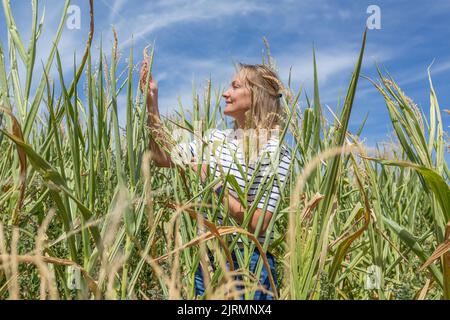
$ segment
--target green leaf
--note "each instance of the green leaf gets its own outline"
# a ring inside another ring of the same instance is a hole
[[[367,158],[374,161],[375,161],[384,165],[388,165],[401,167],[405,167],[413,169],[419,173],[423,177],[425,181],[427,186],[431,189],[434,195],[435,195],[442,210],[444,217],[445,222],[450,220],[450,191],[449,187],[443,178],[433,169],[409,162],[393,160],[388,160],[372,158]]]
[[[423,263],[425,263],[427,259],[427,254],[422,247],[415,236],[409,231],[394,221],[386,217],[382,217],[384,222],[391,230],[395,232],[406,246],[412,250]],[[443,275],[435,265],[430,265],[428,268],[431,272],[438,283],[442,288],[443,285]]]
[[[63,192],[69,196],[77,205],[85,220],[89,220],[92,216],[92,212],[81,203],[68,189],[64,180],[58,172],[44,159],[35,152],[32,147],[21,140],[2,129],[0,129],[1,133],[2,132],[10,139],[27,154],[28,159],[33,167],[38,171],[39,171],[46,182],[51,182],[52,184],[48,188],[55,188]],[[100,234],[98,230],[97,226],[90,226],[89,228],[96,242],[98,247],[101,247],[101,243]]]

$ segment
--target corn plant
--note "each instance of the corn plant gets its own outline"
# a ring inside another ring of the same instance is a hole
[[[94,11],[90,0],[90,29],[81,61],[77,66],[74,55],[73,72],[65,72],[57,49],[70,1],[66,1],[49,55],[43,64],[36,63],[35,58],[41,32],[44,20],[39,18],[37,0],[31,1],[32,17],[31,39],[25,47],[8,0],[2,1],[8,35],[7,45],[0,43],[0,298],[105,299],[194,299],[194,274],[200,264],[205,271],[211,263],[212,272],[205,272],[206,299],[240,297],[239,286],[243,286],[245,299],[251,299],[260,287],[257,280],[266,261],[266,253],[271,252],[278,260],[276,299],[449,299],[450,271],[449,243],[450,199],[448,166],[444,157],[445,147],[443,121],[430,75],[430,100],[429,117],[405,95],[390,76],[379,69],[379,81],[369,79],[384,98],[394,130],[390,150],[368,150],[359,139],[368,116],[355,133],[349,132],[348,125],[358,87],[366,40],[364,32],[361,49],[343,103],[339,101],[330,119],[325,118],[321,102],[315,53],[313,49],[314,85],[312,97],[302,88],[296,91],[291,88],[290,73],[286,93],[282,99],[286,120],[281,137],[292,156],[287,181],[280,188],[281,198],[267,230],[275,238],[260,244],[256,237],[262,224],[252,234],[247,230],[257,203],[278,177],[274,176],[258,189],[253,204],[247,201],[252,180],[241,189],[233,176],[225,171],[221,182],[234,188],[245,211],[243,224],[234,222],[224,198],[229,196],[226,188],[218,195],[212,190],[218,181],[210,174],[204,183],[190,166],[178,165],[174,168],[159,168],[152,163],[148,147],[151,138],[170,153],[177,142],[174,138],[176,129],[192,134],[200,123],[200,133],[224,123],[220,102],[222,90],[209,80],[204,91],[199,93],[193,83],[192,104],[178,109],[163,119],[164,126],[157,130],[148,125],[145,98],[148,88],[142,93],[133,80],[139,60],[131,47],[126,66],[121,60],[116,31],[109,60],[105,56],[102,42],[98,50],[91,49],[94,36]],[[157,55],[152,46],[150,54],[143,52],[148,63],[147,84]],[[262,253],[254,275],[249,269],[250,258],[256,249]],[[277,69],[266,40],[263,62]],[[377,286],[368,288],[367,282],[374,267],[377,272]],[[234,251],[238,262],[238,269],[225,267]],[[125,128],[121,129],[118,114],[120,108],[125,108]],[[26,67],[25,79],[20,79],[19,63]],[[119,94],[126,94],[126,105],[118,105]],[[215,256],[213,264],[205,257],[208,250]],[[57,69],[57,78],[51,78],[51,68]],[[244,244],[243,254],[238,248],[238,240]],[[218,225],[218,215],[223,215],[223,225]]]

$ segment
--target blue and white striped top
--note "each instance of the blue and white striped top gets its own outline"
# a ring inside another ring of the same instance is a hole
[[[276,215],[276,209],[281,196],[280,188],[286,183],[287,174],[291,161],[291,156],[289,150],[280,144],[278,137],[273,137],[263,140],[259,149],[251,144],[256,141],[255,137],[250,143],[250,151],[247,152],[247,162],[244,158],[242,139],[236,137],[233,129],[225,130],[214,129],[203,138],[203,142],[198,138],[189,143],[181,143],[177,145],[176,150],[181,157],[188,163],[192,160],[198,161],[202,157],[203,163],[208,164],[213,173],[215,178],[221,177],[221,173],[234,175],[237,183],[242,191],[247,190],[247,199],[248,205],[252,205],[259,190],[264,191],[256,207],[270,212]],[[238,199],[238,195],[232,186],[228,183],[229,194]],[[222,217],[218,216],[218,221],[220,225],[222,222]],[[259,241],[264,240],[264,236],[260,236]],[[241,166],[242,172],[239,169],[237,163]]]

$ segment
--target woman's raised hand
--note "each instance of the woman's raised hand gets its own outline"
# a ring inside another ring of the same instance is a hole
[[[151,74],[150,73],[149,80],[149,84],[147,94],[147,107],[150,108],[157,108],[158,104],[158,87],[156,82],[153,78]],[[149,69],[149,62],[147,58],[145,58],[142,63],[142,66],[140,72],[140,89],[143,94],[145,93],[146,87],[146,81]]]

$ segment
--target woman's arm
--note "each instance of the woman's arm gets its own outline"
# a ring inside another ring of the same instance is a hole
[[[251,233],[255,233],[258,223],[260,215],[264,213],[264,218],[259,234],[264,234],[270,222],[273,213],[269,211],[263,212],[263,209],[257,208],[254,213],[250,222],[248,229]],[[244,218],[244,208],[238,200],[229,194],[227,199],[230,212],[234,219],[238,221],[242,225]],[[207,167],[203,164],[201,167],[201,180],[204,182],[206,179],[206,173]],[[191,164],[194,171],[197,171],[197,164]],[[224,202],[226,199],[224,196]]]
[[[151,129],[160,130],[162,129],[162,122],[160,116],[158,105],[158,89],[156,81],[155,81],[150,74],[150,78],[148,88],[148,93],[146,99],[146,104],[148,115],[147,120],[147,124]],[[151,153],[152,159],[158,167],[172,167],[173,165],[169,155],[155,142],[153,138],[150,138],[149,146]],[[140,78],[140,88],[142,93],[144,93],[146,88],[146,80],[148,69],[148,63],[145,59],[141,67]]]
[[[263,209],[257,208],[253,215],[249,225],[248,230],[252,233],[254,233],[258,224],[259,218],[261,214],[264,214],[263,222],[258,236],[264,234],[270,222],[272,215],[270,211],[263,212]],[[228,201],[230,213],[238,222],[242,224],[244,217],[244,208],[238,200],[231,195],[228,195]]]

